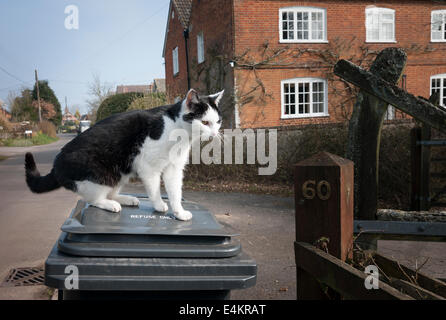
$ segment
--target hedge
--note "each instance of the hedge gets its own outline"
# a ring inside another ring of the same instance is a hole
[[[127,111],[132,102],[137,98],[143,97],[143,93],[130,92],[132,93],[127,93],[117,94],[109,97],[102,102],[97,111],[97,122],[108,117],[115,113],[119,113]]]

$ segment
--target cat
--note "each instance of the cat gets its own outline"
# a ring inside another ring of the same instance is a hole
[[[112,212],[120,212],[123,206],[139,206],[139,200],[135,197],[119,194],[121,187],[128,182],[131,177],[138,176],[142,181],[156,211],[163,213],[168,212],[168,205],[162,200],[160,190],[160,180],[162,175],[173,214],[178,220],[187,221],[193,218],[191,212],[184,210],[181,203],[183,172],[189,156],[190,148],[193,142],[190,138],[185,141],[181,152],[174,157],[168,155],[176,142],[168,138],[173,129],[182,129],[192,138],[192,125],[200,127],[200,136],[207,138],[218,136],[222,121],[222,117],[219,105],[224,91],[208,96],[201,96],[192,88],[184,100],[172,105],[162,106],[147,110],[138,110],[113,115],[99,122],[67,143],[55,158],[52,170],[48,175],[41,177],[31,153],[25,154],[26,183],[33,193],[44,193],[63,187],[78,194],[91,205]]]

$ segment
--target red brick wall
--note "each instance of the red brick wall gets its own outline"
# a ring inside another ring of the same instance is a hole
[[[193,0],[189,26],[188,50],[189,54],[189,73],[191,87],[203,94],[213,94],[225,88],[225,94],[221,102],[220,107],[223,113],[223,127],[232,127],[234,123],[234,107],[233,98],[234,78],[233,71],[229,64],[233,57],[232,8],[233,0]],[[169,16],[170,21],[169,32],[167,36],[165,58],[166,88],[171,100],[178,96],[184,96],[187,90],[186,58],[183,31],[183,27],[178,19],[176,11],[175,18],[171,20],[171,12]],[[203,31],[204,41],[205,61],[199,64],[197,60],[197,35]],[[179,47],[180,72],[178,76],[173,76],[172,50],[178,45]]]
[[[234,112],[233,95],[234,81],[233,70],[229,63],[232,59],[233,55],[232,8],[232,0],[193,0],[190,21],[190,31],[189,36],[190,40],[189,55],[191,82],[191,87],[196,89],[203,94],[212,94],[225,89],[225,93],[219,107],[223,113],[223,127],[232,127],[234,122],[233,117]],[[205,59],[203,63],[198,64],[197,53],[197,37],[201,31],[203,34]]]
[[[165,66],[166,88],[167,94],[171,102],[178,96],[183,97],[187,91],[187,80],[185,46],[185,42],[183,34],[184,28],[180,22],[178,13],[173,4],[170,9],[174,11],[174,17],[172,20],[172,13],[170,10],[168,17],[169,21],[169,25],[166,42],[165,51]],[[178,47],[179,73],[176,75],[173,74],[173,61],[172,52],[176,46]]]
[[[386,47],[393,46],[413,49],[408,50],[408,65],[405,72],[407,81],[407,90],[413,94],[429,97],[430,93],[430,76],[441,73],[446,73],[446,43],[430,43],[430,35],[431,11],[437,9],[446,9],[446,5],[440,5],[431,1],[418,1],[412,0],[400,1],[314,1],[234,0],[234,22],[235,56],[239,56],[248,50],[254,61],[260,61],[261,45],[268,41],[269,49],[279,49],[287,47],[291,49],[302,48],[322,49],[327,48],[339,38],[355,43],[351,49],[340,52],[339,58],[349,58],[359,52],[359,46],[366,46],[371,50],[380,50]],[[255,99],[242,107],[241,114],[242,126],[257,127],[312,123],[335,122],[342,121],[338,106],[337,96],[329,89],[328,95],[329,103],[328,110],[331,117],[280,120],[281,109],[280,80],[298,77],[323,77],[328,70],[321,68],[285,68],[277,69],[271,68],[256,71],[257,77],[252,70],[237,68],[235,75],[239,96],[248,92],[257,85],[260,78],[268,94],[261,99]],[[327,8],[327,37],[330,44],[279,44],[279,8],[291,6],[310,6]],[[379,7],[391,8],[395,10],[395,33],[396,43],[375,44],[365,43],[366,32],[365,27],[365,8],[370,5],[375,5]],[[305,55],[298,58],[300,65],[313,60]],[[421,53],[415,46],[420,46],[429,51]],[[254,95],[262,96],[260,88]]]

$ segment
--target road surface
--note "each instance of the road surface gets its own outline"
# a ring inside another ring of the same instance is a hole
[[[20,267],[34,267],[43,263],[60,232],[60,227],[77,201],[77,195],[62,188],[51,193],[38,195],[31,193],[25,183],[24,154],[29,151],[33,153],[39,170],[43,176],[51,170],[53,160],[62,146],[72,139],[76,135],[61,135],[59,141],[49,145],[18,148],[0,147],[0,155],[10,156],[5,160],[0,162],[0,282],[11,268]]]

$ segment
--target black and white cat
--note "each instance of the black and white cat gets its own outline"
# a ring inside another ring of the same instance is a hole
[[[121,212],[121,205],[136,206],[140,203],[137,198],[119,194],[121,187],[128,182],[130,177],[137,175],[143,183],[156,211],[165,213],[169,208],[160,196],[160,179],[162,175],[172,210],[177,219],[185,221],[192,219],[192,214],[188,211],[184,210],[181,203],[182,191],[183,170],[187,162],[192,141],[188,139],[181,142],[185,144],[175,157],[170,156],[170,151],[177,142],[169,139],[170,133],[176,129],[184,130],[192,138],[192,126],[199,126],[201,136],[208,137],[217,136],[221,125],[221,114],[218,106],[224,91],[208,96],[200,96],[192,88],[184,100],[172,105],[158,107],[153,109],[133,111],[114,115],[99,122],[64,146],[54,161],[53,169],[48,175],[41,177],[31,153],[25,155],[26,183],[33,193],[44,193],[63,187],[77,193],[87,202],[94,206],[113,212]]]

